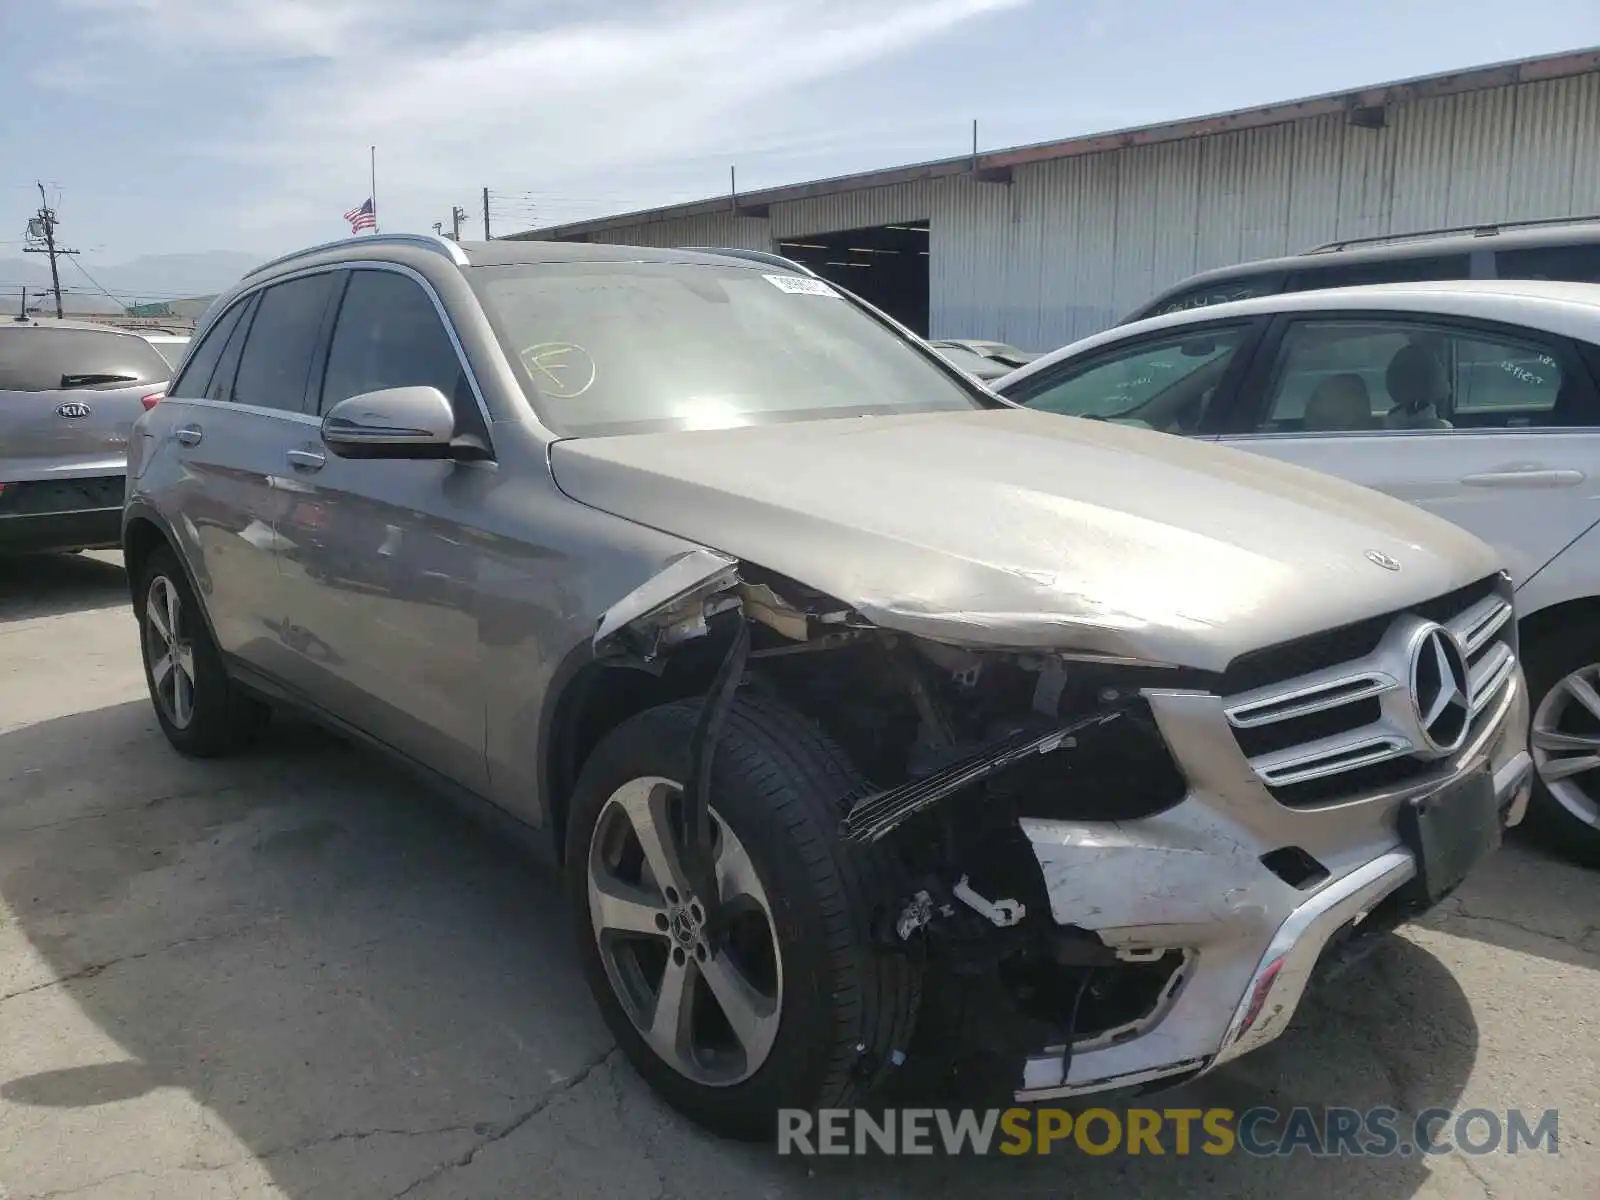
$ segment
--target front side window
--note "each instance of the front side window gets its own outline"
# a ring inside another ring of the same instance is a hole
[[[335,324],[322,385],[320,409],[325,413],[342,400],[363,393],[404,386],[433,386],[458,406],[472,401],[461,362],[431,299],[417,282],[393,271],[359,270],[352,274]]]
[[[525,266],[471,268],[469,278],[507,355],[521,372],[524,391],[545,425],[561,435],[584,436],[666,429],[710,429],[785,421],[986,408],[981,392],[820,281],[761,265],[700,266],[679,263],[559,262]]]
[[[1270,433],[1542,427],[1591,423],[1590,393],[1581,379],[1567,377],[1557,348],[1522,339],[1402,321],[1307,321],[1295,322],[1286,331],[1260,431]]]
[[[293,279],[267,288],[261,295],[247,333],[234,378],[231,400],[237,403],[296,412],[303,410],[311,363],[336,278],[332,272]]]
[[[1246,329],[1237,327],[1192,331],[1105,354],[1036,382],[1029,380],[1011,398],[1029,407],[1064,415],[1141,423],[1157,429],[1191,433],[1197,429],[1211,400],[1244,339]]]

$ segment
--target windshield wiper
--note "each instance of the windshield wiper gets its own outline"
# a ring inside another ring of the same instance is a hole
[[[112,373],[85,373],[81,374],[65,374],[61,376],[60,386],[64,389],[87,387],[101,384],[123,382],[131,383],[138,382],[138,376]]]

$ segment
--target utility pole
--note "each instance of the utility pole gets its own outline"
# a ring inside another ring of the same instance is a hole
[[[484,187],[482,191],[484,237],[486,241],[492,240],[490,221],[490,195],[488,187]]]
[[[451,217],[452,225],[452,240],[459,242],[461,226],[467,218],[468,214],[464,208],[453,205]]]
[[[23,253],[43,253],[49,256],[52,287],[55,297],[56,317],[61,320],[64,316],[61,287],[59,281],[58,257],[64,255],[77,255],[77,250],[58,247],[55,241],[55,232],[58,222],[54,210],[50,208],[43,185],[40,181],[37,185],[41,199],[41,205],[35,218],[29,221],[27,233],[29,242],[23,248]]]

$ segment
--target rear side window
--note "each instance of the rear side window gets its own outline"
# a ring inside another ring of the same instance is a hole
[[[248,305],[246,301],[235,305],[216,321],[190,357],[187,364],[169,391],[169,396],[198,398],[205,395],[207,386],[228,339]]]
[[[1470,255],[1461,254],[1411,257],[1373,261],[1333,264],[1294,272],[1290,275],[1287,290],[1292,292],[1343,287],[1470,278]]]
[[[1600,244],[1579,244],[1567,246],[1551,246],[1498,252],[1495,257],[1497,276],[1501,278],[1583,282],[1600,282]]]
[[[160,382],[169,378],[172,370],[158,352],[142,337],[107,330],[65,329],[29,325],[8,329],[0,326],[0,389],[32,392],[126,387]]]
[[[302,277],[269,287],[262,293],[248,331],[234,379],[231,399],[237,403],[294,412],[303,411],[310,368],[337,275],[330,272]]]
[[[1292,323],[1285,335],[1275,385],[1261,432],[1348,432],[1366,430],[1440,431],[1463,428],[1536,428],[1594,424],[1587,381],[1569,376],[1558,359],[1559,348],[1520,338],[1406,321],[1310,321]]]

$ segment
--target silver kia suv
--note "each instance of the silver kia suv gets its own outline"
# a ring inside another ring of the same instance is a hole
[[[157,399],[172,371],[167,362],[148,341],[136,334],[94,324],[37,317],[0,322],[0,553],[35,553],[113,547],[119,543],[127,442],[134,422]]]
[[[385,234],[315,248],[260,267],[214,306],[166,397],[135,426],[123,539],[155,715],[179,752],[211,756],[242,746],[278,704],[299,709],[522,821],[566,873],[582,964],[605,1018],[638,1071],[679,1109],[728,1134],[770,1133],[778,1108],[844,1107],[919,1062],[1022,1101],[1181,1081],[1265,1044],[1284,1030],[1312,980],[1450,892],[1522,815],[1529,788],[1525,701],[1508,582],[1495,555],[1472,535],[1396,500],[1296,468],[1151,432],[1024,411],[1000,400],[869,306],[779,262],[705,253],[539,242],[468,244]],[[976,988],[989,1037],[973,1050],[947,1018]]]

